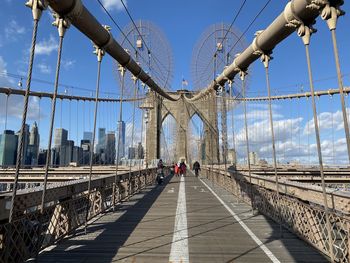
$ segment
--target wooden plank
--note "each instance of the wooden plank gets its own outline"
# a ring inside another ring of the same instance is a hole
[[[177,204],[179,184],[179,178],[173,177],[170,182],[163,186],[150,187],[142,193],[136,195],[119,207],[116,212],[109,212],[99,218],[88,227],[86,236],[81,228],[76,235],[61,242],[49,251],[42,252],[37,262],[136,262],[168,262],[174,231],[174,223]],[[186,194],[189,254],[190,262],[271,262],[270,260],[241,226],[205,186],[196,177],[186,177]],[[249,206],[236,199],[226,191],[207,182],[215,191],[234,211],[275,256],[282,262],[327,262],[326,258],[321,255],[313,248],[288,231],[284,230],[282,239],[280,238],[278,225],[269,219],[261,215],[252,215]]]

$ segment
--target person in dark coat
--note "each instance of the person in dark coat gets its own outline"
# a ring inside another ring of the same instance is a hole
[[[196,161],[195,163],[194,161],[193,168],[194,172],[195,170],[195,176],[198,177],[200,168],[200,165],[198,161]]]
[[[183,160],[180,164],[180,172],[182,176],[186,176],[186,169],[187,167],[184,161]]]

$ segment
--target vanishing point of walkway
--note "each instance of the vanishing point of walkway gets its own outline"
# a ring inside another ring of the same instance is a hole
[[[201,262],[294,262],[327,262],[327,259],[313,248],[285,229],[281,238],[278,225],[261,214],[253,215],[249,206],[241,202],[224,190],[215,186],[209,181],[188,176],[184,178],[168,177],[164,185],[151,187],[134,196],[128,201],[121,204],[115,212],[110,211],[97,218],[88,226],[86,236],[83,229],[79,229],[74,235],[47,249],[40,254],[38,262],[99,262],[103,263],[116,262],[128,262],[132,263],[155,262]]]

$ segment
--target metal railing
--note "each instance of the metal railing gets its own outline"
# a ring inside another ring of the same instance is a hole
[[[100,214],[114,208],[113,204],[117,204],[135,194],[148,185],[154,184],[156,176],[156,169],[146,169],[148,170],[134,171],[129,179],[129,173],[119,175],[119,180],[117,184],[114,184],[114,175],[100,177],[92,180],[92,186],[89,196],[87,189],[87,179],[70,182],[59,187],[47,188],[48,198],[44,210],[40,210],[40,196],[42,189],[38,188],[36,191],[19,193],[17,196],[16,204],[14,212],[15,218],[11,223],[7,223],[0,225],[0,263],[12,263],[23,262],[30,258],[35,258],[40,251],[66,237],[95,217]]]
[[[243,173],[232,171],[226,174],[222,170],[206,168],[203,174],[209,180],[222,187],[248,204],[253,204],[253,208],[277,222],[282,224],[286,228],[297,235],[302,239],[313,246],[325,255],[330,256],[332,250],[335,262],[350,262],[349,246],[350,220],[349,211],[340,210],[340,207],[349,209],[348,205],[350,198],[345,195],[337,201],[345,204],[342,206],[336,206],[333,202],[333,207],[331,207],[329,216],[331,225],[332,235],[332,247],[330,247],[326,223],[326,215],[324,207],[319,203],[313,201],[307,201],[307,196],[301,200],[296,192],[284,191],[289,186],[294,184],[291,182],[280,182],[278,195],[276,189],[273,189],[267,185],[271,179],[260,176],[252,176],[252,183],[250,184],[248,176]],[[318,189],[309,189],[309,197],[314,196]],[[335,200],[329,191],[327,198]],[[295,183],[293,187],[298,187]]]

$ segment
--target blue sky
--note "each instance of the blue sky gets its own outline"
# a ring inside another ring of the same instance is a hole
[[[170,1],[150,0],[146,1],[128,0],[127,5],[134,19],[148,20],[157,25],[163,32],[171,46],[174,60],[174,77],[171,86],[173,90],[180,89],[183,76],[189,82],[188,89],[192,89],[191,62],[193,49],[204,31],[212,24],[223,23],[230,24],[242,1],[215,0],[201,1]],[[30,10],[24,6],[24,1],[4,0],[0,5],[0,85],[17,86],[18,78],[6,77],[5,72],[18,75],[26,75],[32,27],[32,18]],[[96,77],[96,58],[92,53],[92,46],[90,41],[72,26],[67,32],[64,44],[62,67],[60,82],[76,88],[69,89],[62,87],[59,91],[79,95],[90,96],[95,87]],[[300,39],[294,33],[274,50],[274,59],[271,63],[271,83],[274,94],[285,94],[309,90],[304,48]],[[319,31],[312,37],[311,52],[313,70],[316,89],[322,90],[337,87],[336,74],[330,33],[324,21],[319,18],[315,26]],[[38,43],[33,78],[53,82],[56,61],[58,36],[55,28],[51,25],[52,17],[49,12],[45,12],[40,22],[38,34]],[[84,130],[90,130],[92,121],[92,103],[63,102],[61,124],[61,105],[59,101],[55,125],[71,129],[70,135],[73,140],[80,139]],[[311,117],[311,110],[308,116],[309,101],[301,100],[303,102],[276,102],[275,109],[277,118],[285,127],[288,123],[301,128],[294,133],[304,141],[309,134],[304,129]],[[339,18],[337,31],[344,85],[349,85],[350,63],[349,36],[347,28],[350,23],[349,14]],[[275,17],[280,14],[288,1],[272,0],[268,6],[247,33],[246,37],[248,44],[253,40],[255,31],[263,29],[272,22]],[[119,92],[119,85],[114,72],[116,67],[110,57],[106,56],[103,61],[101,83],[102,96],[116,96]],[[50,100],[38,100],[33,98],[28,123],[39,120],[38,116],[40,107],[41,138],[41,147],[46,148],[47,136],[43,131],[47,130],[50,107]],[[250,67],[251,74],[248,96],[266,95],[264,69],[258,61]],[[248,0],[234,26],[242,32],[266,2]],[[101,105],[98,125],[114,131],[118,105]],[[105,4],[122,29],[131,22],[118,0],[104,0]],[[103,11],[97,1],[82,1],[90,11],[100,22],[111,26],[113,35],[118,37],[120,33]],[[9,117],[7,127],[15,130],[19,128],[21,111],[17,104],[23,100],[12,95],[9,100]],[[333,120],[339,116],[335,113],[339,110],[339,99],[335,96],[332,100],[327,97],[318,100],[319,112],[332,112]],[[259,124],[259,119],[266,121],[265,117],[257,117],[266,113],[266,104],[253,103],[247,107],[252,113],[257,112],[250,121],[252,126]],[[339,141],[343,136],[342,128],[336,131],[325,128],[322,134],[325,144],[330,135]],[[31,90],[52,91],[52,85],[33,81]],[[4,111],[5,96],[1,95],[0,102],[1,126],[4,126]],[[127,104],[123,119],[130,123],[132,106]],[[291,146],[295,140],[287,137],[280,140],[285,152],[289,141]],[[238,136],[242,130],[242,124],[238,121],[235,126]],[[262,157],[269,154],[261,150],[261,146],[256,141],[256,151],[261,151]],[[350,3],[346,2],[342,8],[346,11],[350,11]],[[308,146],[314,143],[313,135],[310,135]],[[302,146],[297,144],[297,152],[300,156]],[[241,107],[237,106],[236,114],[241,114]],[[195,136],[200,133],[193,128]],[[297,159],[294,155],[290,160]],[[339,152],[339,156],[345,153]]]

